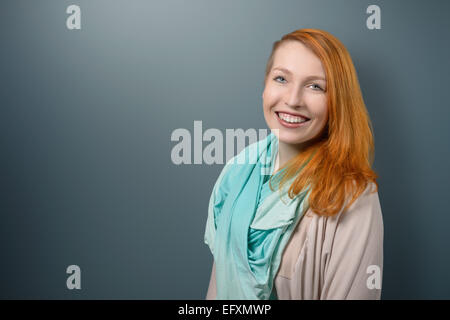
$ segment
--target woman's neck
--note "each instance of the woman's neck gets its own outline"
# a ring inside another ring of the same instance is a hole
[[[297,155],[305,150],[309,145],[313,144],[315,140],[311,140],[304,143],[298,144],[290,144],[282,142],[278,140],[278,152],[275,167],[275,171],[282,167],[293,158],[297,156]]]
[[[279,142],[278,149],[277,162],[276,169],[283,167],[286,163],[296,156],[302,150],[301,146],[297,145],[287,144],[280,141]]]

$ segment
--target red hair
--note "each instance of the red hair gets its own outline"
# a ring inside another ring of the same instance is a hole
[[[300,153],[283,166],[280,184],[280,190],[288,179],[296,175],[300,167],[302,172],[295,179],[289,189],[288,194],[291,199],[310,184],[309,206],[316,213],[320,215],[332,216],[340,211],[348,197],[352,197],[345,207],[344,211],[362,194],[371,181],[376,185],[375,193],[378,189],[377,174],[371,169],[374,159],[374,141],[372,125],[362,95],[355,68],[349,53],[343,44],[335,37],[326,31],[315,29],[299,29],[284,36],[273,44],[272,52],[267,62],[264,85],[273,65],[274,54],[280,45],[287,41],[299,41],[313,51],[321,61],[326,74],[328,121],[321,133]]]

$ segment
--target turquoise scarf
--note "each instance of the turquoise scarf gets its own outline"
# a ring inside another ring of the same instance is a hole
[[[273,173],[276,156],[278,152],[278,138],[271,132],[267,137],[248,146],[226,163],[214,186],[209,205],[204,241],[209,247],[213,255],[216,265],[216,277],[217,299],[227,299],[272,300],[277,298],[273,282],[279,267],[283,251],[291,235],[307,208],[308,188],[297,195],[292,199],[288,197],[287,191],[295,176],[286,184],[281,194],[284,199],[280,198],[278,186],[273,184],[279,177],[281,172],[277,172],[273,178],[272,183],[275,191],[271,191],[269,185],[269,179]]]

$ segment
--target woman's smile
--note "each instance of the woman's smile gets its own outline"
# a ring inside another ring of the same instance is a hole
[[[281,112],[274,112],[277,119],[281,125],[287,128],[297,128],[305,126],[309,124],[310,120],[310,119],[302,117],[293,116],[289,114]]]

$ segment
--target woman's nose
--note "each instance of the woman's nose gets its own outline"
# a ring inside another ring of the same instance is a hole
[[[290,106],[293,107],[298,107],[302,105],[303,94],[303,90],[301,88],[297,87],[292,87],[286,92],[285,103]]]

